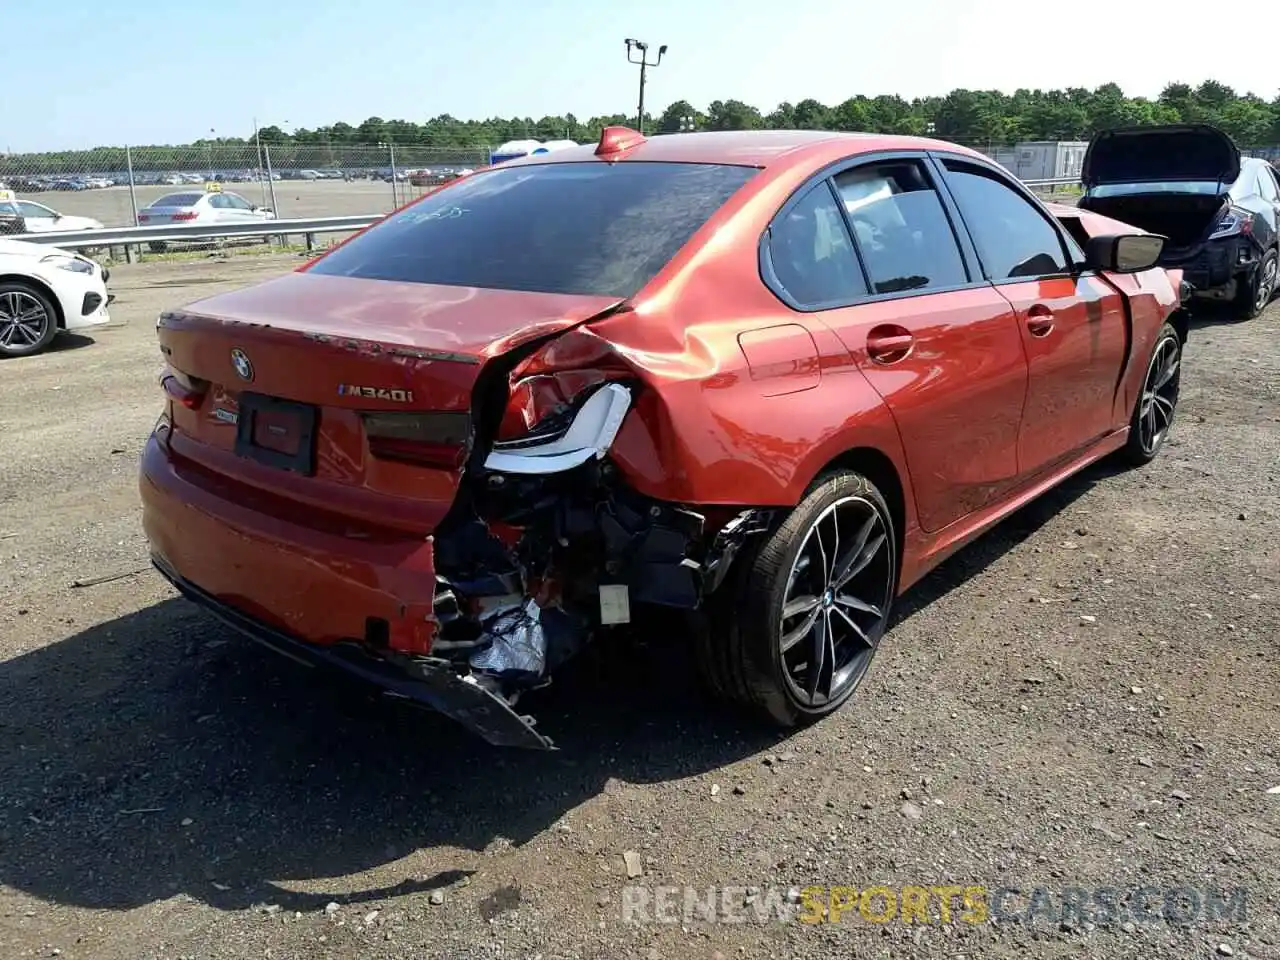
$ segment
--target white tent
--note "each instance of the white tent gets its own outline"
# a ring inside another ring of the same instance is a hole
[[[491,163],[500,163],[504,161],[530,155],[537,155],[568,147],[579,146],[576,142],[569,140],[554,140],[543,142],[533,139],[508,141],[491,152]]]

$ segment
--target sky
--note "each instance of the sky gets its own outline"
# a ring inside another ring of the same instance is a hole
[[[999,0],[913,0],[857,4],[844,0],[494,0],[218,0],[0,0],[0,29],[10,40],[0,61],[0,151],[71,149],[102,145],[185,143],[210,134],[251,137],[254,120],[291,129],[374,117],[419,121],[445,113],[463,119],[493,116],[596,115],[635,111],[639,70],[626,62],[625,37],[670,47],[660,66],[650,71],[645,108],[654,115],[675,99],[687,99],[700,109],[714,99],[739,99],[769,111],[780,101],[813,98],[832,105],[854,95],[898,94],[908,99],[966,87],[976,89],[1091,87],[1115,81],[1130,95],[1156,96],[1166,83],[1214,80],[1272,99],[1280,86],[1275,57],[1230,54],[1169,5],[1161,16],[1138,10],[1146,4],[1114,3],[1102,8]]]

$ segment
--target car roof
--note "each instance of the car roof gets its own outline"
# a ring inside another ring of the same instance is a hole
[[[617,158],[622,162],[670,162],[731,164],[763,167],[806,161],[832,162],[845,156],[899,150],[937,150],[990,159],[975,151],[950,142],[915,136],[812,130],[754,130],[750,131],[716,131],[652,135]],[[596,142],[507,161],[502,167],[596,160]]]

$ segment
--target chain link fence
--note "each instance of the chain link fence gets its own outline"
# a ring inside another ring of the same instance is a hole
[[[355,215],[387,212],[458,173],[489,164],[488,147],[455,148],[393,145],[357,146],[293,142],[255,145],[211,143],[177,147],[97,148],[91,151],[0,155],[0,188],[15,191],[26,220],[84,216],[107,226],[135,225],[137,212],[168,193],[202,190],[208,181],[220,181],[225,192],[237,193],[252,204],[271,208],[279,218]]]

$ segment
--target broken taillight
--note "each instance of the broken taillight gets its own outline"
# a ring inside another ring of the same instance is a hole
[[[465,461],[469,446],[471,426],[469,414],[465,413],[443,412],[370,412],[361,414],[371,456],[378,458],[450,470],[459,469]]]
[[[514,369],[509,378],[509,398],[496,440],[507,441],[530,435],[579,404],[592,389],[607,381],[629,379],[632,374],[607,342],[589,330],[575,330],[553,340]]]
[[[169,366],[161,376],[161,386],[169,397],[189,409],[196,410],[200,408],[210,385],[209,381],[190,376]]]

